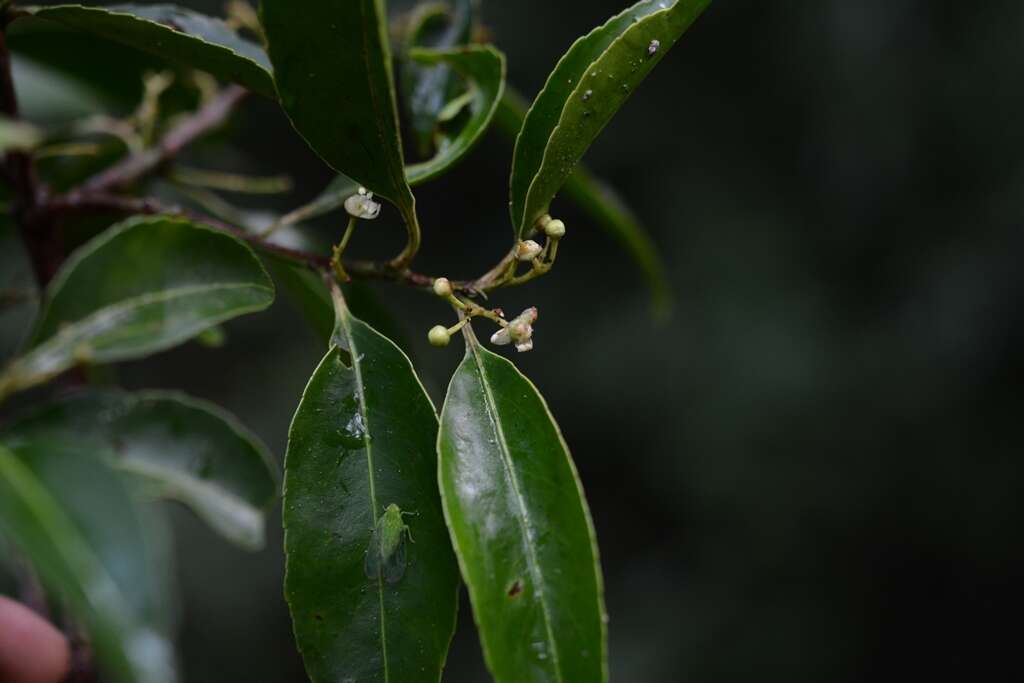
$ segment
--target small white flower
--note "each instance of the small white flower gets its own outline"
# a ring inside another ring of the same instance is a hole
[[[511,338],[507,327],[503,327],[493,334],[490,340],[492,344],[499,345],[507,345],[511,343]]]
[[[373,199],[373,193],[369,192],[366,188],[360,187],[357,194],[351,196],[345,200],[344,206],[349,215],[355,218],[367,220],[371,220],[375,219],[379,216],[381,209],[381,204]]]
[[[516,257],[521,261],[531,261],[541,253],[542,249],[541,245],[532,240],[527,240],[523,241],[520,241],[517,248]]]
[[[537,308],[533,307],[526,310],[513,320],[505,327],[494,333],[491,338],[491,342],[496,345],[502,345],[515,344],[517,351],[524,352],[533,350],[533,325],[538,317]]]

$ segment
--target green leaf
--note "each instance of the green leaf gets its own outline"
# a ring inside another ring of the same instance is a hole
[[[580,207],[589,218],[620,244],[637,265],[646,279],[652,295],[652,307],[656,316],[665,318],[671,309],[671,291],[664,262],[647,230],[626,204],[612,188],[592,174],[586,166],[579,164],[565,182],[562,192],[567,199]],[[528,107],[521,95],[507,87],[494,118],[494,127],[513,139],[522,129]]]
[[[488,667],[498,683],[547,682],[551,681],[594,682],[607,680],[605,617],[595,535],[576,470],[556,424],[538,390],[509,361],[482,348],[466,326],[467,354],[452,380],[442,413],[439,442],[439,476],[444,510],[473,609]]]
[[[171,683],[176,679],[170,634],[174,623],[167,531],[153,509],[140,507],[131,499],[127,486],[110,470],[77,446],[56,442],[40,442],[18,449],[17,453],[0,446],[0,530],[28,558],[52,592],[65,598],[73,614],[84,623],[104,674],[117,683]]]
[[[423,64],[446,64],[451,66],[469,82],[468,120],[454,138],[446,139],[435,157],[423,163],[413,165],[406,170],[410,183],[417,184],[438,177],[463,158],[479,140],[488,127],[499,104],[505,84],[505,59],[503,54],[489,46],[472,46],[446,51],[439,51],[420,49],[410,50],[409,57]]]
[[[141,482],[150,494],[179,501],[188,506],[226,538],[252,551],[263,547],[265,515],[277,496],[279,474],[265,446],[232,416],[212,404],[175,393],[153,391],[131,394],[114,391],[87,391],[68,396],[15,423],[0,436],[8,445],[53,438],[84,443],[111,456],[109,464]]]
[[[334,343],[308,384],[291,426],[285,469],[284,512],[286,567],[285,589],[299,649],[313,683],[332,683],[344,680],[373,681],[438,681],[455,625],[458,574],[444,522],[436,484],[436,414],[407,357],[393,343],[354,317],[336,293],[338,325]],[[371,550],[378,519],[391,504],[412,515],[406,518],[413,541],[404,544],[401,577],[393,565],[400,558],[392,558],[387,578],[380,564],[374,577],[366,576],[367,554]]]
[[[525,236],[548,210],[551,202],[591,144],[630,95],[710,2],[706,0],[644,0],[616,16],[575,43],[557,65],[530,110],[516,144],[511,179],[511,210],[513,226],[518,236]]]
[[[422,157],[428,156],[435,148],[435,136],[442,113],[449,102],[459,94],[462,84],[453,69],[448,64],[424,65],[413,59],[404,59],[400,71],[404,103],[409,115],[409,126],[416,139],[416,145]],[[465,45],[469,42],[473,18],[473,3],[469,0],[454,0],[452,7],[445,3],[428,3],[419,5],[413,9],[405,49],[426,48],[442,51]]]
[[[260,4],[262,21],[268,42],[268,50],[281,103],[296,129],[328,165],[396,204],[411,227],[415,222],[415,200],[405,178],[385,9],[383,0],[309,0],[297,12],[294,0],[262,0]]]
[[[139,358],[175,346],[228,319],[267,308],[274,299],[273,283],[249,247],[228,234],[181,219],[161,216],[130,219],[101,234],[73,253],[50,285],[30,341],[30,351],[12,363],[0,377],[0,396],[38,384],[80,363],[107,363]]]
[[[147,5],[121,4],[102,7],[89,7],[69,4],[49,7],[25,8],[35,15],[149,53],[176,65],[202,70],[226,81],[239,84],[266,97],[276,98],[268,58],[259,46],[242,38],[222,21],[190,10],[167,4]]]

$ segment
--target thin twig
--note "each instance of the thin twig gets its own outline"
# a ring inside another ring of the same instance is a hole
[[[218,96],[170,130],[159,142],[157,146],[132,155],[85,181],[78,190],[85,192],[108,192],[125,188],[169,162],[191,143],[224,123],[235,108],[248,93],[245,89],[235,84],[224,89]]]
[[[215,227],[236,237],[264,251],[316,269],[325,269],[330,267],[330,258],[326,256],[289,248],[268,242],[242,228],[222,221],[207,215],[176,206],[168,206],[155,199],[131,197],[102,192],[73,191],[67,194],[51,197],[40,210],[57,214],[101,212],[109,212],[130,215],[163,215],[180,216]]]
[[[258,235],[237,226],[198,212],[175,206],[166,205],[155,199],[131,197],[109,193],[75,191],[49,198],[39,211],[57,214],[101,212],[109,212],[130,215],[177,215],[218,228],[248,243],[260,251],[321,271],[331,271],[331,260],[330,256],[285,247],[269,241]],[[345,271],[354,278],[390,281],[418,288],[431,288],[436,277],[408,270],[396,270],[386,263],[371,261],[343,261]],[[483,291],[479,280],[452,282],[454,290],[473,296]]]
[[[63,239],[58,226],[52,222],[34,224],[27,218],[45,198],[45,188],[39,183],[32,156],[25,152],[12,151],[4,158],[4,171],[12,186],[14,196],[11,208],[11,215],[21,232],[39,286],[45,286],[56,272],[64,257]],[[19,106],[12,73],[10,53],[6,36],[7,23],[12,19],[11,8],[6,8],[7,13],[0,18],[0,109],[11,120],[19,120]]]
[[[6,155],[5,164],[7,173],[14,186],[16,201],[22,209],[26,208],[24,204],[33,205],[37,198],[37,185],[30,157],[26,152],[12,151]],[[6,38],[6,26],[2,26],[4,30],[0,30],[0,109],[7,118],[14,120],[19,119],[19,106],[12,74],[10,54]]]

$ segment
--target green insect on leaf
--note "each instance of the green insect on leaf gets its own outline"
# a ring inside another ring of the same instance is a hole
[[[393,502],[386,509],[376,523],[366,555],[365,571],[368,578],[376,579],[380,574],[388,584],[398,583],[404,576],[407,560],[405,545],[406,538],[413,540],[409,526],[403,521],[403,515],[410,515],[414,513],[404,512]]]

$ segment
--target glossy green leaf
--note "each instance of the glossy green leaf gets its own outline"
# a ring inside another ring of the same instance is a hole
[[[405,178],[387,27],[387,18],[383,0],[310,0],[298,8],[293,0],[262,0],[260,4],[262,21],[268,42],[268,50],[281,103],[296,129],[328,165],[358,181],[363,186],[398,205],[407,222],[414,221],[414,198]]]
[[[276,499],[279,476],[267,448],[231,415],[207,402],[168,392],[147,392],[132,394],[113,391],[88,391],[67,396],[16,423],[0,434],[0,440],[12,446],[51,437],[86,444],[111,456],[109,464],[139,481],[151,495],[177,500],[191,508],[212,527],[228,539],[248,549],[259,549],[264,543],[265,514]]]
[[[401,63],[400,76],[404,103],[409,115],[409,126],[415,137],[417,148],[422,158],[431,155],[436,146],[435,139],[441,114],[449,102],[459,94],[462,84],[450,65],[444,63],[431,65],[407,58]],[[405,43],[407,51],[418,48],[444,51],[465,45],[469,42],[473,18],[473,2],[469,0],[455,0],[451,3],[426,3],[419,5],[413,10]]]
[[[79,363],[107,363],[139,358],[174,346],[227,319],[266,308],[274,299],[273,283],[249,247],[228,234],[181,219],[160,217],[132,218],[101,234],[72,254],[49,287],[26,354],[14,361],[0,377],[0,396],[43,382]]]
[[[497,683],[597,682],[607,680],[605,617],[595,535],[576,470],[556,424],[538,390],[509,361],[482,348],[467,325],[467,353],[452,380],[442,413],[439,442],[439,477],[445,515],[469,593],[487,664]]]
[[[125,484],[108,468],[75,445],[43,441],[12,451],[0,445],[0,531],[29,559],[49,589],[66,600],[73,614],[84,624],[105,679],[119,683],[172,683],[176,678],[170,634],[174,623],[167,531],[153,510],[134,503]]]
[[[469,89],[468,110],[468,119],[455,137],[445,140],[433,159],[408,167],[407,173],[411,183],[425,182],[441,175],[467,155],[486,131],[498,107],[505,84],[505,59],[503,54],[490,46],[472,46],[446,51],[439,51],[419,49],[410,51],[409,56],[418,62],[425,64],[448,64],[467,80]]]
[[[393,343],[354,317],[337,295],[338,326],[333,345],[310,380],[292,423],[285,466],[284,513],[286,566],[285,593],[290,607],[297,642],[312,682],[438,681],[455,624],[458,573],[445,526],[437,490],[435,441],[438,419],[407,357]],[[379,519],[392,504],[411,515],[404,518],[414,541],[403,543],[402,573],[393,568],[398,559],[390,553],[387,578],[382,564],[371,564],[377,575],[367,577],[367,552],[381,547],[375,533]]]
[[[577,41],[558,64],[531,108],[516,143],[511,180],[511,209],[513,226],[520,237],[527,234],[540,216],[547,212],[551,202],[588,148],[630,95],[710,2],[706,0],[643,0]]]
[[[269,61],[261,47],[240,37],[221,20],[169,4],[144,5],[120,4],[101,7],[89,7],[68,4],[49,7],[26,8],[35,15],[152,54],[173,64],[205,71],[226,81],[236,83],[267,97],[276,98]]]
[[[652,295],[652,305],[655,315],[662,317],[668,314],[671,308],[671,292],[664,262],[647,230],[626,204],[613,189],[592,174],[586,166],[579,164],[565,182],[562,192],[564,197],[581,208],[590,219],[619,243],[640,269],[646,279]],[[527,104],[520,94],[507,87],[494,118],[494,127],[513,139],[522,128],[527,110]]]

